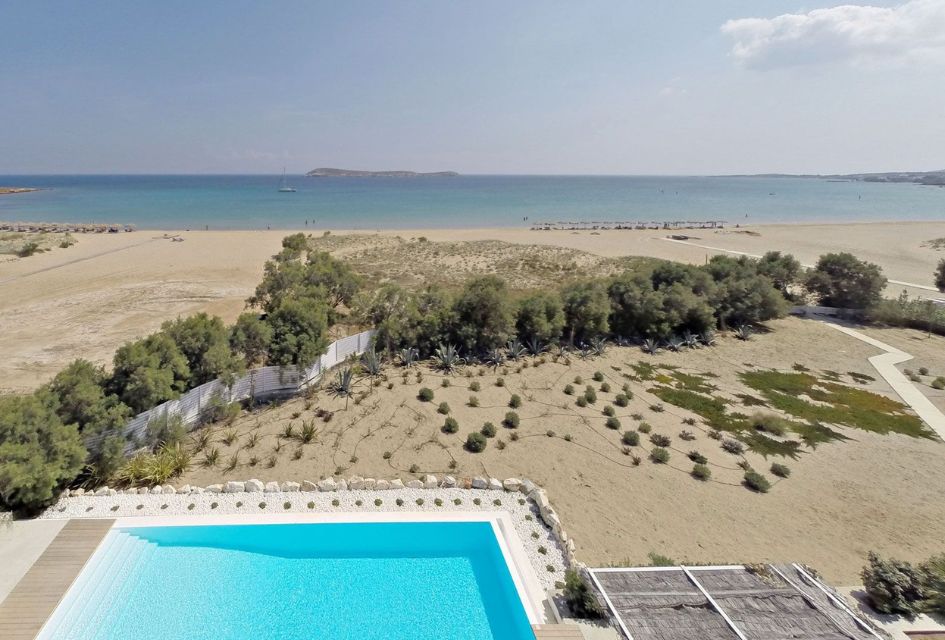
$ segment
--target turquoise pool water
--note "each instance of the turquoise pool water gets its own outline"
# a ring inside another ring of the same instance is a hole
[[[435,640],[523,640],[534,637],[490,522],[423,523],[356,523],[190,526],[115,529],[109,533],[41,634],[43,639],[179,640],[201,638],[229,639]]]

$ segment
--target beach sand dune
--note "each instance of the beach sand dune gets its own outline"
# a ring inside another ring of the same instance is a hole
[[[231,322],[244,307],[244,301],[261,278],[264,261],[279,250],[281,240],[289,230],[180,232],[183,242],[171,242],[162,231],[77,236],[78,245],[22,259],[6,258],[0,265],[0,390],[26,391],[49,379],[65,364],[79,356],[105,364],[119,344],[157,329],[163,321],[198,311],[214,313]],[[944,223],[883,223],[828,225],[762,225],[740,229],[690,231],[692,243],[755,254],[771,250],[789,251],[806,263],[813,263],[821,253],[845,249],[883,266],[889,278],[931,287],[933,268],[945,252],[922,245],[929,240],[945,237]],[[499,240],[518,245],[543,245],[568,249],[574,252],[537,252],[546,261],[572,260],[578,268],[590,272],[598,266],[614,267],[598,259],[637,255],[701,264],[716,252],[695,246],[667,241],[664,231],[534,231],[519,228],[481,229],[394,230],[356,233],[364,239],[363,253],[377,235],[442,242]],[[475,257],[464,251],[455,265],[441,255],[441,264],[456,271],[485,272],[497,260],[507,271],[516,267],[500,243],[478,244]],[[389,277],[391,256],[380,256],[371,280]],[[393,256],[409,269],[415,254],[404,249]],[[938,296],[927,290],[908,289],[911,295]],[[339,255],[360,249],[345,241]],[[888,295],[898,295],[903,286],[890,285]],[[323,231],[306,230],[318,238]]]

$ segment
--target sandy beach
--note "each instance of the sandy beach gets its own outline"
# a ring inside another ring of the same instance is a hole
[[[21,259],[5,256],[0,263],[0,350],[5,356],[0,365],[0,391],[27,391],[49,379],[64,365],[78,356],[106,364],[119,344],[157,329],[163,321],[202,310],[216,314],[231,322],[244,308],[244,301],[260,279],[265,260],[279,250],[281,240],[290,230],[179,232],[184,242],[172,242],[163,232],[147,231],[117,234],[77,234],[77,245]],[[833,250],[845,250],[881,265],[889,278],[931,287],[934,265],[945,253],[922,245],[929,240],[945,237],[944,223],[878,223],[831,225],[761,225],[738,229],[689,231],[692,245],[667,241],[665,231],[534,231],[519,228],[394,230],[356,233],[359,242],[347,242],[341,255],[364,242],[367,249],[384,239],[425,237],[432,242],[484,242],[462,248],[468,258],[462,266],[469,271],[488,270],[495,253],[505,252],[501,243],[483,243],[494,239],[519,246],[517,258],[535,253],[521,244],[553,247],[548,259],[566,260],[591,273],[604,257],[649,256],[695,263],[703,262],[716,251],[694,245],[758,254],[774,249],[792,253],[805,263],[813,263],[820,254]],[[407,243],[397,250],[384,246],[384,260],[410,269],[415,256]],[[910,294],[937,297],[937,292],[906,287]],[[898,295],[904,286],[890,285],[888,295]],[[305,232],[319,238],[325,231],[308,228]],[[386,277],[382,269],[370,278]],[[333,237],[347,232],[330,231]]]

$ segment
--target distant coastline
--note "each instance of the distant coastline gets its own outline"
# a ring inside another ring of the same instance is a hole
[[[374,171],[356,170],[333,168],[317,168],[305,174],[308,177],[396,177],[400,178],[423,177],[456,177],[461,174],[451,171],[429,172],[418,172],[401,170],[383,171]]]
[[[930,186],[945,186],[945,170],[921,172],[889,172],[846,174],[744,174],[720,176],[713,177],[744,178],[787,178],[820,179],[835,182],[862,182],[885,183],[909,183]]]
[[[38,191],[40,190],[37,188],[12,187],[0,187],[0,195],[9,195],[21,193],[26,193]]]

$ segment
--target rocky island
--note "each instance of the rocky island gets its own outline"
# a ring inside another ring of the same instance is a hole
[[[424,177],[454,177],[460,175],[452,171],[430,172],[425,173],[401,170],[385,171],[374,171],[356,170],[332,168],[317,168],[305,174],[308,177],[394,177],[401,178]]]
[[[9,187],[0,187],[0,195],[8,195],[12,194],[34,192],[39,190],[36,188],[31,188]]]

